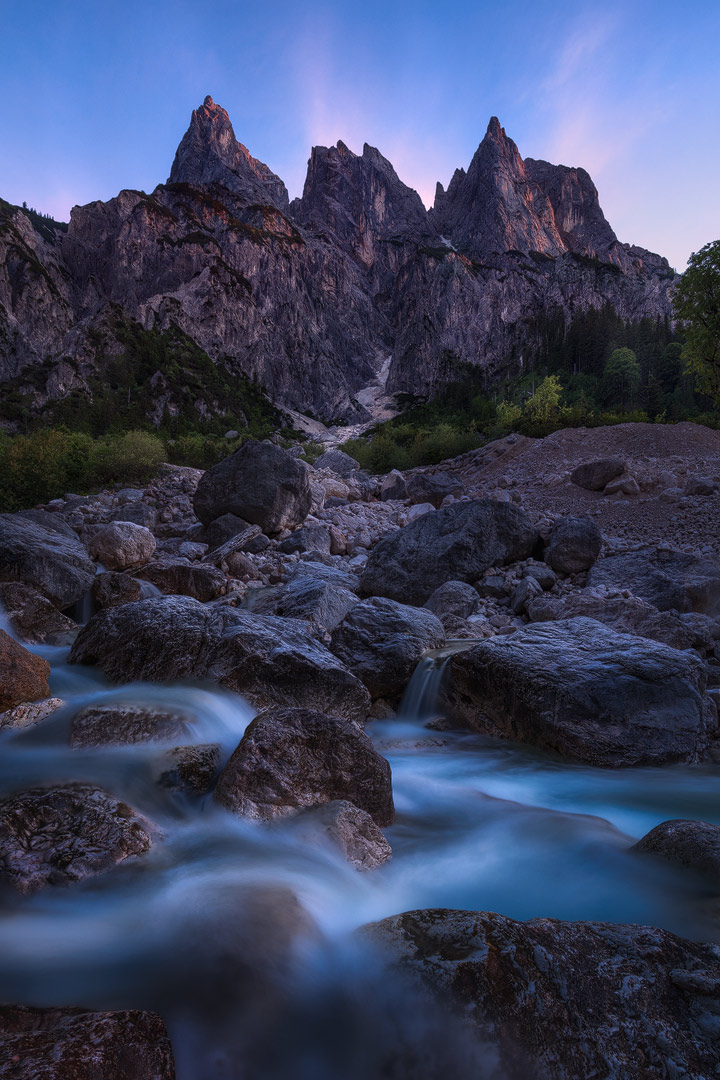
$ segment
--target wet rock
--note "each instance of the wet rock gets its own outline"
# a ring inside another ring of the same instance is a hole
[[[92,585],[92,598],[96,608],[100,609],[113,607],[123,604],[135,602],[141,598],[142,591],[140,583],[134,578],[121,572],[107,571],[97,575]]]
[[[429,611],[412,607],[384,598],[372,598],[354,606],[333,632],[330,649],[367,686],[372,698],[391,696],[401,692],[407,685],[420,658],[427,649],[438,648],[445,644],[446,636],[441,622]]]
[[[0,714],[0,730],[6,729],[22,729],[35,726],[65,704],[62,699],[53,697],[40,701],[30,703],[24,702]]]
[[[621,766],[697,760],[706,748],[708,724],[712,721],[705,693],[706,675],[698,657],[634,635],[620,634],[594,620],[580,617],[557,622],[533,624],[509,636],[491,638],[450,659],[443,712],[450,718],[477,730],[556,751],[566,757],[596,765]]]
[[[129,806],[103,791],[85,784],[69,784],[48,788],[38,788],[14,794],[0,800],[0,881],[27,895],[49,885],[65,885],[99,873],[117,864],[147,851],[152,843],[152,826]]]
[[[432,473],[417,472],[411,474],[407,480],[407,498],[414,504],[429,503],[436,509],[440,507],[444,499],[450,496],[461,496],[464,492],[464,487],[460,481],[446,473]]]
[[[606,485],[624,473],[626,467],[625,462],[618,458],[607,458],[580,464],[570,474],[571,481],[578,486],[587,490],[600,491],[604,489]]]
[[[70,740],[72,748],[88,748],[106,745],[125,745],[153,741],[167,741],[172,739],[187,738],[189,730],[186,717],[142,706],[120,705],[87,706],[74,715],[71,725]]]
[[[589,572],[587,582],[589,587],[606,586],[629,590],[636,596],[652,604],[661,611],[674,609],[681,612],[694,611],[715,616],[720,612],[720,563],[717,559],[692,555],[670,548],[649,546],[635,551],[610,556],[598,561]]]
[[[208,602],[220,596],[226,586],[226,575],[217,567],[205,564],[194,564],[168,559],[149,562],[138,574],[142,579],[149,581],[165,594],[177,594],[192,597],[202,602]]]
[[[582,572],[591,568],[599,556],[602,545],[602,536],[596,524],[588,518],[566,517],[558,521],[552,528],[544,554],[545,561],[555,572],[568,575]]]
[[[279,550],[287,554],[298,553],[312,551],[331,552],[331,539],[330,528],[325,525],[305,525],[297,529],[278,545]]]
[[[306,620],[327,631],[332,631],[359,602],[358,596],[343,586],[304,571],[303,566],[284,583],[253,597],[252,610],[258,614],[269,614]]]
[[[218,776],[221,757],[221,747],[217,744],[194,744],[174,747],[163,757],[158,782],[164,787],[196,796],[203,796],[211,790]]]
[[[403,474],[397,470],[393,470],[382,479],[380,491],[380,497],[382,501],[402,501],[406,500],[408,496],[407,485]]]
[[[470,584],[460,581],[448,581],[436,588],[425,603],[424,607],[440,618],[444,616],[451,615],[464,619],[478,611],[479,605],[479,598],[477,590]]]
[[[378,826],[391,825],[394,818],[390,765],[375,749],[369,737],[353,722],[310,709],[291,708],[269,710],[252,721],[221,775],[215,791],[215,799],[229,810],[261,821],[289,815],[303,808],[322,805],[341,798],[368,812]]]
[[[79,1009],[41,1009],[18,1006],[0,1006],[0,1077],[4,1080],[174,1080],[175,1072],[171,1045],[163,1020],[155,1013],[138,1011],[92,1012]]]
[[[497,1069],[492,1075],[508,1080],[577,1080],[588,1077],[609,1077],[651,1080],[672,1075],[702,1080],[720,1073],[720,1047],[716,1038],[720,1004],[720,961],[717,946],[688,941],[657,928],[616,924],[536,919],[522,923],[494,913],[440,910],[411,911],[361,929],[362,938],[384,954],[389,964],[413,975],[440,998],[451,998],[459,1011],[476,1025],[482,1041],[497,1055]]]
[[[259,525],[265,534],[273,534],[302,523],[310,510],[312,499],[307,466],[274,444],[249,441],[232,454],[207,471],[201,479],[194,497],[194,509],[199,519],[206,525],[222,515],[232,513],[250,523]]]
[[[46,660],[30,652],[12,638],[4,631],[0,629],[0,710],[7,710],[23,702],[33,702],[41,698],[48,698],[50,693],[49,686],[50,665]]]
[[[565,619],[582,616],[594,619],[620,632],[646,637],[666,644],[676,649],[695,649],[704,653],[712,652],[715,647],[715,623],[709,617],[690,612],[682,614],[675,611],[660,612],[656,607],[636,597],[611,597],[586,589],[563,597],[538,596],[529,602],[527,609],[531,621],[540,622]]]
[[[363,721],[369,709],[370,697],[361,682],[352,674],[296,620],[262,616],[236,608],[204,606],[192,598],[175,596],[148,599],[97,613],[79,635],[70,653],[70,663],[97,664],[111,680],[122,683],[140,679],[167,683],[181,678],[212,679],[246,697],[259,707],[274,705],[316,706],[340,716]]]
[[[55,528],[22,515],[0,514],[0,581],[20,582],[33,587],[60,609],[66,609],[84,596],[93,583],[95,568],[86,550],[74,532],[61,530],[59,526]],[[57,515],[46,513],[43,519],[56,519]]]
[[[321,807],[304,812],[297,818],[297,831],[306,842],[317,837],[339,851],[352,865],[361,870],[374,869],[388,861],[392,855],[392,848],[379,828],[368,813],[347,800],[334,800]]]
[[[427,513],[419,520],[386,536],[372,550],[360,583],[363,595],[383,596],[406,603],[422,605],[438,586],[449,580],[474,581],[488,568],[517,561],[530,556],[539,536],[527,515],[514,505],[484,499],[454,505]]]
[[[654,855],[680,866],[693,870],[713,880],[716,887],[720,892],[720,826],[703,821],[675,819],[661,823],[644,836],[630,849],[634,852]]]
[[[352,457],[339,449],[331,449],[322,454],[314,463],[315,470],[328,469],[342,477],[348,477],[355,471],[360,470],[360,463]]]
[[[0,586],[0,606],[10,618],[15,633],[27,643],[60,646],[71,644],[78,630],[77,624],[59,612],[53,604],[33,587],[17,582],[2,582]]]
[[[108,570],[117,571],[141,566],[151,558],[155,550],[156,544],[155,538],[148,528],[131,522],[114,522],[104,527],[92,537],[89,546],[89,553]]]

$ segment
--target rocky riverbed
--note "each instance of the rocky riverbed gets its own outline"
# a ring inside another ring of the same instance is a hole
[[[248,444],[206,473],[167,466],[148,487],[74,496],[0,519],[0,709],[0,1077],[133,1078],[428,1077],[546,1078],[720,1076],[720,814],[717,797],[720,678],[720,434],[690,425],[627,425],[532,440],[513,437],[429,469],[370,478],[339,450],[330,450],[312,467],[272,443]]]

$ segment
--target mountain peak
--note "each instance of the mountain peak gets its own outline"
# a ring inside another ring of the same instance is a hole
[[[189,127],[177,150],[169,178],[170,183],[188,183],[196,185],[218,184],[249,202],[272,203],[284,210],[288,205],[288,194],[283,181],[272,172],[267,165],[252,156],[247,148],[237,140],[228,113],[208,95],[198,109],[193,110]]]

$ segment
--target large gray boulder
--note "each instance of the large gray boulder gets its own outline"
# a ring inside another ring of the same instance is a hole
[[[162,1018],[155,1013],[136,1010],[104,1012],[68,1008],[44,1009],[5,1005],[0,1007],[0,1075],[3,1080],[133,1080],[175,1080],[175,1071],[171,1043]]]
[[[575,467],[570,476],[571,481],[578,486],[587,490],[596,491],[603,490],[607,484],[624,473],[626,467],[624,461],[618,458],[606,458],[583,463]]]
[[[474,582],[490,567],[511,563],[529,557],[538,539],[538,534],[526,513],[512,504],[482,499],[427,512],[413,523],[386,536],[372,549],[361,581],[360,590],[363,595],[382,596],[409,604],[422,605],[437,587],[449,580]]]
[[[297,620],[261,616],[235,607],[208,607],[191,598],[174,596],[150,599],[99,611],[80,633],[70,653],[70,663],[97,664],[107,677],[118,684],[138,680],[168,682],[180,679],[212,679],[246,697],[260,708],[279,705],[311,707],[363,722],[370,707],[370,698],[363,684]]]
[[[345,617],[352,608],[360,602],[358,596],[343,585],[305,571],[302,565],[288,580],[277,586],[255,592],[251,600],[253,612],[263,615],[273,615],[305,620],[327,631],[332,631]]]
[[[654,855],[683,868],[690,869],[705,876],[714,883],[716,891],[720,891],[720,826],[700,820],[673,819],[660,823],[636,843],[631,850],[637,853]]]
[[[120,571],[141,566],[151,558],[156,548],[155,538],[150,530],[144,526],[130,521],[111,522],[92,536],[89,546],[89,554],[110,571]]]
[[[494,1080],[579,1080],[592,1077],[614,1080],[656,1080],[673,1077],[700,1080],[720,1076],[720,1043],[717,1037],[717,1020],[720,1013],[720,956],[716,945],[687,941],[659,928],[608,923],[572,922],[541,918],[522,923],[495,913],[438,909],[407,912],[360,929],[361,939],[385,956],[387,963],[443,999],[450,999],[486,1047],[487,1075]]]
[[[545,549],[544,557],[546,562],[555,572],[569,575],[587,571],[596,561],[600,553],[602,545],[602,536],[596,524],[590,518],[565,517],[554,524]]]
[[[8,635],[5,631],[0,629],[0,711],[8,710],[21,703],[49,697],[50,692],[49,685],[50,665],[45,659],[31,652]]]
[[[64,528],[52,527],[25,515],[0,514],[0,581],[17,581],[34,587],[61,610],[69,607],[83,596],[91,587],[95,574],[95,567],[86,550],[75,534]],[[57,515],[45,514],[42,519],[53,519]]]
[[[705,750],[708,728],[714,723],[710,704],[704,695],[706,679],[704,666],[698,657],[640,637],[618,633],[592,619],[580,617],[563,621],[533,624],[510,635],[491,638],[452,658],[444,691],[445,715],[476,730],[553,750],[571,759],[608,767],[697,760]]]
[[[356,723],[310,709],[289,708],[266,711],[251,723],[218,780],[214,799],[233,812],[259,820],[267,820],[292,814],[301,809],[325,804],[335,800],[346,800],[369,813],[378,826],[392,825],[394,814],[390,766],[386,759],[377,753],[370,739]]]
[[[720,612],[720,560],[692,555],[670,548],[654,548],[648,546],[637,551],[613,555],[598,561],[588,574],[587,585],[592,587],[604,585],[628,590],[662,611],[673,609],[682,612],[696,611],[716,617]]]
[[[272,443],[260,442],[247,442],[231,455],[207,471],[200,480],[193,503],[198,518],[206,525],[222,515],[233,514],[249,523],[259,525],[265,534],[273,534],[302,523],[310,511],[312,500],[308,469],[305,464]]]
[[[407,496],[412,504],[431,503],[435,508],[439,508],[447,496],[459,496],[464,494],[464,487],[461,481],[446,473],[433,473],[417,472],[409,475],[407,479]]]
[[[27,895],[50,885],[64,885],[99,873],[129,858],[141,855],[152,846],[153,827],[130,807],[106,792],[86,784],[75,783],[47,788],[37,788],[10,795],[0,801],[0,881]]]
[[[78,631],[77,624],[61,613],[55,605],[34,588],[19,582],[0,582],[0,605],[10,620],[17,636],[27,643],[63,646],[71,644]]]
[[[217,598],[226,588],[226,576],[218,567],[206,564],[194,564],[166,557],[150,562],[138,572],[138,576],[154,585],[164,594],[178,594],[192,597],[202,602],[207,602]]]
[[[314,467],[319,470],[324,469],[329,470],[342,477],[347,478],[355,471],[360,470],[360,464],[357,460],[341,450],[334,448],[326,451],[315,460]]]
[[[446,639],[445,631],[439,619],[429,611],[412,607],[384,598],[373,598],[360,603],[356,603],[333,632],[330,647],[331,651],[363,681],[373,698],[392,696],[402,691],[406,687],[419,660],[425,651],[443,646]]]
[[[94,748],[100,746],[110,746],[129,745],[147,742],[164,742],[172,740],[180,742],[188,738],[189,730],[186,718],[180,715],[137,705],[110,704],[86,706],[73,716],[70,731],[70,743],[73,748]]]
[[[445,616],[453,616],[464,619],[478,611],[480,600],[477,590],[470,584],[460,581],[448,581],[435,589],[423,606],[441,619]]]

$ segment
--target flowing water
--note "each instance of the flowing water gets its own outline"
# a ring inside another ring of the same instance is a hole
[[[361,924],[413,908],[444,907],[492,910],[520,919],[539,916],[649,923],[689,936],[717,939],[700,885],[681,873],[627,853],[631,841],[667,817],[688,817],[720,822],[716,769],[705,765],[611,771],[575,765],[522,746],[467,733],[429,730],[447,651],[422,661],[398,719],[370,724],[367,731],[392,765],[397,822],[387,833],[395,855],[379,870],[361,874],[286,820],[271,827],[248,823],[219,809],[210,798],[193,800],[157,784],[157,762],[166,747],[151,745],[80,751],[67,746],[72,713],[90,703],[137,702],[187,715],[195,743],[219,742],[227,759],[253,715],[239,696],[209,686],[108,686],[96,670],[66,665],[67,650],[35,647],[53,666],[51,690],[68,704],[34,729],[0,732],[0,793],[66,781],[89,781],[125,799],[154,822],[164,836],[140,859],[68,888],[49,888],[30,897],[0,895],[0,999],[8,1002],[105,1008],[152,1007],[164,1015],[173,1039],[179,1080],[286,1080],[372,1080],[384,1074],[402,1080],[448,1075],[482,1077],[484,1053],[448,1018],[384,973],[355,931]]]

